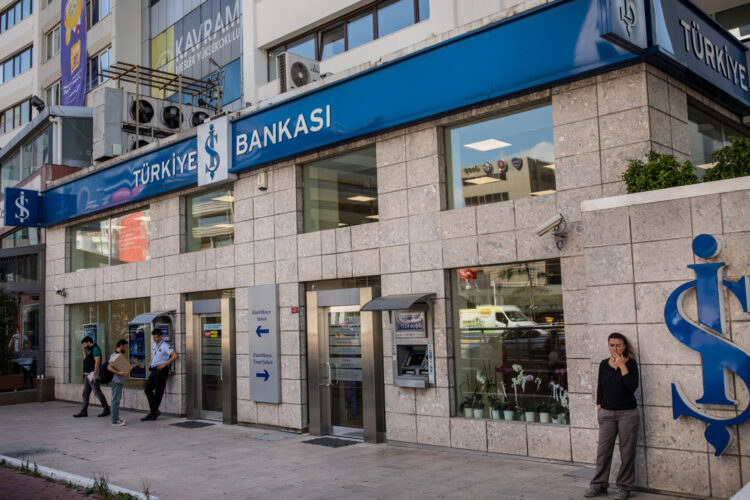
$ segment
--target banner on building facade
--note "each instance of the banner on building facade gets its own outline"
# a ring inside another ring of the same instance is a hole
[[[62,0],[61,15],[61,49],[60,53],[61,79],[61,105],[83,106],[85,97],[86,69],[87,62],[86,41],[86,5],[84,0]]]

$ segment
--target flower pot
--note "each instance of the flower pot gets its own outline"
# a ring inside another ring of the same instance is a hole
[[[542,423],[549,423],[550,421],[550,413],[546,412],[540,412],[539,415],[539,421]]]
[[[464,413],[464,417],[468,418],[472,418],[473,414],[473,408],[469,407],[465,407],[463,410]]]
[[[514,411],[510,410],[507,410],[503,411],[504,418],[506,421],[510,421],[514,420]]]
[[[564,421],[564,415],[562,414],[558,414],[552,419],[553,423],[558,424],[562,424]]]
[[[482,408],[474,408],[473,411],[473,417],[476,418],[483,418],[484,414],[484,409]]]
[[[526,411],[525,414],[525,421],[528,422],[534,422],[535,420],[535,412],[533,411]]]
[[[494,409],[492,409],[491,412],[491,416],[493,420],[499,420],[500,418],[500,410]]]

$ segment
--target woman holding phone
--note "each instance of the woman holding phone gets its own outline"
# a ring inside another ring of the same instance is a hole
[[[618,492],[614,500],[624,500],[629,497],[635,481],[635,458],[639,419],[637,404],[634,394],[638,387],[638,368],[634,356],[633,348],[627,338],[620,333],[610,333],[608,338],[609,358],[602,360],[599,367],[596,404],[598,414],[599,434],[596,463],[596,474],[584,496],[588,498],[606,494],[609,483],[609,475],[616,438],[619,436],[619,444],[621,463],[617,479]]]

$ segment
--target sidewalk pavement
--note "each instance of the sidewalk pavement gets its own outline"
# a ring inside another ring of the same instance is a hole
[[[87,418],[72,419],[78,404],[56,401],[0,407],[0,455],[11,456],[63,471],[88,477],[104,473],[111,484],[142,492],[144,481],[150,484],[150,493],[161,499],[200,499],[205,498],[297,500],[318,499],[522,499],[527,500],[580,499],[592,473],[589,468],[453,451],[362,443],[336,448],[304,443],[316,437],[236,425],[228,426],[218,424],[197,428],[180,428],[173,425],[187,420],[163,415],[153,422],[141,422],[142,413],[122,411],[121,417],[128,421],[125,427],[110,427],[109,418],[97,418],[94,412]],[[669,500],[677,497],[635,492],[633,498],[640,500]]]

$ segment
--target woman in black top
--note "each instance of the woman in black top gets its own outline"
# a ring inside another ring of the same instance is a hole
[[[635,481],[635,457],[639,418],[636,400],[634,394],[638,386],[638,370],[632,347],[625,336],[619,333],[611,333],[608,338],[610,358],[603,360],[599,367],[597,391],[597,405],[599,428],[599,437],[596,463],[597,467],[596,474],[584,496],[588,498],[606,494],[615,441],[618,436],[621,459],[621,464],[617,479],[618,493],[614,500],[624,500],[628,498]]]

